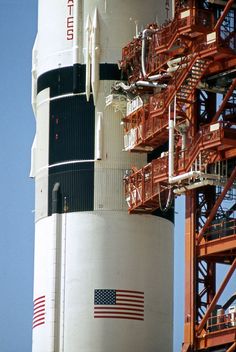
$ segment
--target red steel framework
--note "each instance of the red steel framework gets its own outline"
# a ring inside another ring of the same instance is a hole
[[[127,84],[117,84],[114,88],[114,96],[117,91],[127,94],[128,104],[127,112],[122,121],[124,125],[124,142],[126,151],[148,153],[150,162],[139,171],[134,167],[124,176],[125,194],[130,213],[150,213],[158,209],[166,211],[170,208],[174,198],[182,194],[186,196],[185,225],[185,303],[183,352],[196,351],[236,351],[236,308],[233,304],[236,299],[236,295],[225,298],[224,304],[218,303],[236,268],[236,102],[236,1],[232,0],[175,0],[175,19],[167,20],[162,26],[152,23],[123,49],[120,66],[127,78]],[[225,264],[228,270],[221,284],[217,283],[218,264]],[[168,1],[165,8],[169,11]]]

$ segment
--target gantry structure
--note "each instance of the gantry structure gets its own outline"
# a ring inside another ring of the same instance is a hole
[[[147,153],[150,162],[141,169],[137,169],[132,165],[130,171],[124,175],[125,195],[130,213],[151,213],[157,210],[166,211],[173,206],[174,198],[181,195],[186,196],[185,223],[185,293],[184,338],[182,352],[197,351],[236,351],[236,295],[227,297],[225,290],[236,268],[236,82],[236,0],[176,0],[173,19],[162,24],[152,23],[123,48],[120,66],[128,82],[115,84],[113,94],[108,100],[123,112],[124,138],[125,151]],[[224,264],[227,270],[221,284],[217,283],[219,264]]]

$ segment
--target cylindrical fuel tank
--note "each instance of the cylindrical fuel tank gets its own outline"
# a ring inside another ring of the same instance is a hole
[[[32,149],[31,176],[35,178],[36,191],[35,212],[35,258],[34,283],[33,352],[170,352],[172,347],[173,269],[173,222],[163,214],[147,215],[143,214],[129,215],[123,192],[123,177],[133,165],[141,167],[147,163],[147,155],[123,152],[123,131],[120,122],[122,114],[105,105],[105,98],[110,94],[114,81],[122,79],[117,63],[121,56],[122,47],[132,40],[137,30],[154,21],[164,22],[165,1],[149,0],[145,2],[138,0],[121,1],[109,0],[78,1],[74,0],[39,0],[38,34],[33,51],[32,90],[32,100],[36,121],[36,134]]]

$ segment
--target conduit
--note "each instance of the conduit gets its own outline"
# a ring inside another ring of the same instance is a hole
[[[117,90],[119,90],[120,87],[123,91],[128,92],[129,92],[137,88],[137,87],[141,87],[158,88],[166,88],[167,85],[165,84],[159,84],[156,82],[138,81],[136,83],[129,85],[127,85],[122,82],[117,83],[114,85],[114,89]]]
[[[168,171],[169,177],[168,182],[171,184],[177,183],[182,181],[186,179],[196,178],[196,177],[201,175],[202,173],[199,171],[192,171],[176,176],[174,176],[174,147],[175,133],[174,133],[176,121],[176,97],[175,95],[174,102],[174,111],[173,118],[171,118],[171,103],[169,106],[169,140],[168,161]]]
[[[142,44],[141,59],[141,63],[142,73],[145,78],[147,76],[145,60],[146,48],[146,37],[150,34],[156,33],[155,32],[155,30],[149,29],[145,29],[142,33]]]

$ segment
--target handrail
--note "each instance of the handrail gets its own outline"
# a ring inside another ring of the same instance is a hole
[[[169,83],[167,88],[163,91],[152,96],[149,101],[149,104],[145,106],[146,112],[148,108],[149,110],[150,119],[156,119],[164,113],[173,98],[176,93],[181,95],[181,88],[183,83],[186,79],[190,70],[194,65],[201,57],[201,52],[207,51],[208,49],[212,50],[214,48],[218,47],[219,43],[223,44],[224,42],[218,33],[215,41],[212,43],[208,43],[200,42],[196,48],[195,53],[189,61],[189,56],[185,56],[182,61],[179,65],[177,69]],[[127,121],[129,123],[124,126],[127,135],[132,128],[142,125],[142,129],[137,130],[136,135],[137,133],[136,139],[137,143],[142,143],[146,138],[145,131],[147,130],[145,127],[149,118],[147,117],[144,122],[140,121],[134,127],[133,122]],[[198,83],[207,67],[207,65],[202,67],[202,72],[199,72],[199,77],[195,80],[195,84],[192,88],[193,90]],[[181,96],[179,96],[178,106],[181,108],[182,104],[183,106],[185,101],[181,102]],[[129,116],[127,116],[125,120],[129,120]],[[159,133],[153,130],[152,133]],[[132,113],[137,115],[138,112]],[[178,95],[177,98],[178,101]]]
[[[168,154],[154,160],[142,168],[136,171],[125,179],[125,190],[126,198],[134,198],[129,207],[131,209],[141,206],[151,198],[166,190],[160,186],[162,183],[166,183],[168,179]],[[186,172],[189,164],[194,162],[193,156],[200,154],[203,145],[207,151],[208,146],[210,151],[218,140],[225,129],[231,129],[236,132],[236,124],[222,121],[216,123],[202,126],[194,142],[188,152],[192,155],[188,158],[184,159],[184,165],[180,166],[180,162],[177,170],[184,169],[180,172]],[[211,131],[212,126],[218,125],[218,129]],[[197,145],[199,149],[195,149]],[[178,170],[176,174],[180,174]]]
[[[202,149],[206,150],[211,147],[212,147],[215,142],[220,142],[223,135],[223,133],[226,129],[230,129],[236,133],[236,124],[223,121],[218,121],[220,122],[216,122],[202,126],[201,126],[199,131],[195,137],[194,142],[189,144],[185,150],[180,152],[179,163],[187,172],[190,167],[196,159]],[[211,128],[216,125],[216,128]]]
[[[228,0],[228,1],[225,7],[214,28],[215,31],[217,31],[220,27],[224,20],[227,14],[232,6],[234,2],[234,0]]]
[[[177,14],[177,17],[163,25],[158,27],[155,32],[151,36],[152,40],[150,41],[148,57],[149,57],[149,69],[147,73],[148,76],[152,75],[166,63],[169,57],[164,52],[170,49],[173,44],[182,33],[189,33],[194,25],[201,27],[205,32],[207,28],[209,32],[213,29],[214,21],[212,14],[209,10],[185,8],[184,10]],[[120,67],[124,70],[128,69],[129,66],[135,67],[136,72],[141,66],[141,45],[142,47],[141,35],[140,37],[135,38],[127,45],[122,50],[122,58],[120,62]],[[187,11],[189,11],[189,15],[185,16],[181,14]],[[162,55],[159,59],[158,66],[157,63],[157,55]],[[136,75],[134,73],[131,77],[135,79]],[[134,60],[136,65],[131,65],[132,63]]]
[[[227,313],[215,315],[215,314],[210,316],[207,321],[207,329],[209,332],[213,332],[213,331],[225,329],[229,328],[236,327],[236,312],[232,312],[234,313]]]
[[[189,74],[191,70],[198,61],[199,59],[197,54],[190,59],[185,57],[185,59],[180,63],[179,67],[175,73],[168,87],[162,92],[158,93],[150,98],[150,103],[138,109],[134,112],[129,115],[125,118],[125,125],[124,129],[127,136],[133,128],[137,128],[136,135],[135,141],[133,145],[134,146],[141,142],[145,141],[148,137],[146,133],[147,131],[147,126],[150,125],[149,121],[154,119],[157,120],[158,118],[163,119],[163,114],[173,98],[176,92],[181,91],[181,86]],[[206,68],[206,67],[203,63],[201,68],[199,68],[199,75],[198,79],[195,79],[194,86],[190,89],[194,89]],[[154,122],[152,125],[153,128],[151,134],[158,133],[158,130],[154,130]],[[140,129],[138,129],[139,126],[142,126],[142,134]],[[139,119],[139,115],[144,117],[140,118]]]
[[[215,222],[208,227],[205,233],[204,238],[207,240],[211,240],[227,236],[231,235],[236,234],[236,219],[234,218],[222,218],[220,222],[220,219],[216,224]]]

